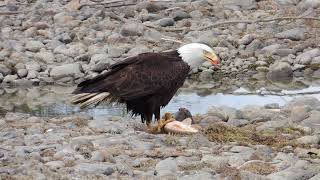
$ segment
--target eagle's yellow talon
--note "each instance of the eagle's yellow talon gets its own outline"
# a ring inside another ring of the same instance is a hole
[[[171,122],[175,121],[175,119],[174,119],[172,114],[170,113],[165,113],[164,118],[165,119],[160,119],[157,124],[157,125],[153,127],[149,124],[147,125],[148,127],[148,132],[154,134],[164,133],[164,129],[165,125]]]

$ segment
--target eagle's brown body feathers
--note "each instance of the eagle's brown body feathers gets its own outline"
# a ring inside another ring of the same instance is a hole
[[[183,84],[187,76],[190,69],[189,65],[182,60],[177,51],[169,51],[171,52],[153,53],[145,53],[132,57],[130,57],[120,62],[113,65],[109,68],[109,71],[94,78],[80,83],[74,93],[77,94],[75,99],[73,102],[84,106],[91,105],[97,105],[101,102],[106,100],[115,101],[126,104],[128,111],[135,115],[141,115],[142,122],[146,121],[150,124],[153,114],[158,121],[160,118],[160,108],[168,104],[176,92]]]

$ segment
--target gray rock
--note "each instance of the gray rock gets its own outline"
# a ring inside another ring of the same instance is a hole
[[[319,56],[320,56],[320,49],[316,48],[318,49],[314,49],[304,52],[296,57],[295,63],[304,64],[302,65],[309,64],[312,60],[312,58]]]
[[[238,6],[244,9],[251,9],[256,8],[257,5],[255,0],[244,0],[240,1],[234,0],[226,0],[222,2],[224,3],[223,4],[230,6]]]
[[[298,5],[301,9],[306,10],[312,8],[316,9],[316,8],[320,7],[320,2],[317,0],[305,0],[301,1]]]
[[[213,71],[208,69],[209,70],[205,70],[200,73],[199,78],[200,80],[204,82],[208,82],[212,80],[213,80],[213,79],[212,75]]]
[[[106,62],[100,62],[96,64],[95,64],[92,69],[92,71],[96,72],[100,72],[99,73],[103,71],[108,69],[110,67],[110,63]]]
[[[320,118],[320,112],[315,110],[313,110],[312,112],[311,110],[309,117],[301,122],[301,125],[313,128],[316,132],[320,132],[320,121],[319,116]]]
[[[0,73],[0,82],[2,82],[4,78],[5,77],[1,74],[3,73]]]
[[[211,165],[214,168],[212,169],[217,169],[222,168],[228,166],[228,164],[229,158],[225,156],[215,156],[209,155],[205,155],[201,158],[201,162],[203,162],[203,163]]]
[[[108,57],[115,58],[117,58],[123,55],[127,50],[126,48],[118,47],[109,47],[108,50]]]
[[[113,134],[120,134],[124,132],[124,131],[128,131],[127,124],[120,119],[118,120],[120,121],[114,121],[98,120],[94,120],[89,122],[88,126],[95,131],[100,132],[108,133]]]
[[[44,48],[44,44],[42,42],[38,41],[28,41],[25,46],[26,46],[26,49],[33,52],[37,52],[38,51],[42,48]]]
[[[315,69],[316,69],[320,68],[320,56],[316,57],[314,57],[311,62],[310,65]]]
[[[202,128],[206,128],[211,124],[212,124],[223,121],[221,120],[222,119],[216,116],[212,116],[208,115],[210,116],[205,116],[202,120],[201,118],[200,125]]]
[[[6,65],[2,64],[0,64],[0,73],[5,76],[11,74],[11,69],[9,69]]]
[[[173,24],[175,23],[173,18],[163,18],[159,20],[158,19],[158,24],[163,27],[171,26],[175,25]]]
[[[296,41],[303,40],[305,39],[305,33],[308,31],[304,28],[293,28],[295,29],[291,29],[277,34],[274,36],[280,39],[288,39]]]
[[[254,39],[251,43],[247,45],[246,50],[251,52],[255,52],[256,51],[262,47],[262,42],[258,39]]]
[[[168,158],[157,163],[155,169],[155,174],[157,174],[157,176],[162,176],[171,175],[177,173],[178,169],[177,163],[176,160],[170,157],[171,158]]]
[[[291,111],[292,111],[292,108],[296,106],[306,106],[312,109],[315,109],[320,106],[320,102],[317,98],[310,96],[306,96],[304,97],[299,97],[295,98],[286,104],[285,109],[287,109]]]
[[[132,166],[136,168],[139,167],[143,166],[143,165],[148,163],[148,161],[152,161],[152,159],[148,158],[138,158],[134,160]]]
[[[15,81],[14,80],[18,79],[18,76],[16,75],[8,75],[4,77],[3,82],[7,83],[11,83]]]
[[[285,120],[283,120],[279,118],[281,120],[273,120],[262,123],[258,126],[256,128],[257,131],[271,130],[275,130],[274,129],[283,127],[289,122]],[[275,119],[275,117],[272,118]]]
[[[101,174],[110,175],[114,172],[115,168],[115,166],[113,164],[104,162],[102,163],[82,163],[78,164],[75,166],[74,167],[75,172],[78,173],[85,175],[88,174]]]
[[[152,12],[150,13],[154,12],[157,12],[166,8],[167,7],[165,3],[157,3],[149,2],[145,1],[147,2],[141,2],[136,5],[136,9],[140,11],[143,9],[146,9],[149,13]]]
[[[141,24],[135,23],[130,23],[123,25],[120,30],[120,34],[123,36],[139,36],[143,35],[144,28]]]
[[[319,144],[320,142],[320,136],[318,135],[314,135],[312,136],[305,136],[301,137],[296,140],[298,142],[296,143],[303,144]]]
[[[148,13],[149,14],[144,14],[140,16],[140,19],[143,21],[141,22],[150,21],[154,21],[158,20],[162,18],[160,15],[156,14]]]
[[[29,71],[35,71],[40,72],[41,71],[41,67],[38,63],[34,62],[28,62],[26,65],[26,69]]]
[[[220,107],[218,107],[212,106],[214,107],[210,107],[208,110],[207,115],[212,116],[216,116],[220,118],[221,120],[226,122],[227,120],[228,122],[229,116],[225,110],[224,112],[224,109]]]
[[[320,76],[320,69],[319,69],[315,71],[314,71],[312,75],[312,77],[318,79]]]
[[[319,180],[320,178],[320,173],[318,173],[318,174],[309,179],[310,180]]]
[[[74,20],[76,19],[72,16],[66,15],[68,13],[64,12],[59,13],[55,14],[53,18],[55,25],[56,26],[72,28],[79,26],[80,20]]]
[[[28,70],[26,69],[19,69],[17,72],[17,73],[20,78],[24,78],[23,77],[27,76],[28,72]]]
[[[117,171],[122,175],[131,176],[135,175],[133,174],[133,170],[125,163],[118,163],[116,166]]]
[[[254,39],[254,36],[250,34],[248,34],[242,37],[242,38],[238,40],[238,44],[243,45],[247,45],[251,43]]]
[[[288,6],[291,5],[295,5],[300,1],[296,0],[276,0],[276,2],[280,5]]]
[[[109,63],[114,62],[107,56],[109,55],[102,53],[104,54],[95,54],[91,57],[90,62],[91,63],[98,64],[96,63],[102,62]]]
[[[289,55],[289,54],[293,54],[296,52],[294,50],[287,48],[280,48],[282,49],[277,49],[272,53],[281,57],[285,57]]]
[[[150,52],[150,48],[144,45],[136,45],[136,46],[130,49],[126,54],[126,56],[134,56],[139,54],[142,53]],[[160,35],[158,38],[159,38],[162,36]],[[148,32],[150,32],[149,30]]]
[[[60,169],[64,167],[65,167],[65,163],[62,161],[51,161],[46,163],[45,164],[45,165],[52,169]]]
[[[46,62],[44,63],[50,64],[54,62],[55,60],[54,54],[50,51],[42,51],[41,49],[41,51],[35,54],[35,58],[39,61]]]
[[[291,110],[290,120],[293,122],[300,122],[305,119],[309,117],[309,116],[308,112],[312,109],[308,106],[304,106],[306,105],[302,106],[294,106]]]
[[[262,122],[269,121],[274,118],[277,117],[278,119],[279,114],[276,112],[271,111],[267,109],[261,107],[251,106],[247,106],[240,111],[242,111],[242,115],[243,119],[246,119],[250,121],[251,122]]]
[[[284,169],[286,170],[276,172],[271,174],[266,177],[270,178],[268,179],[277,180],[289,179],[292,180],[309,179],[314,176],[319,172],[320,168],[316,166],[312,166],[304,163],[302,167],[296,167],[299,163],[300,162],[305,160],[297,160],[295,164],[297,165]]]
[[[273,44],[268,46],[267,46],[261,49],[261,53],[274,54],[276,51],[277,50],[283,46],[279,44]]]
[[[24,63],[17,63],[15,66],[16,71],[17,70],[22,69],[26,69],[26,67]]]
[[[296,64],[294,64],[294,66],[292,68],[293,71],[301,70],[305,69],[306,65]]]
[[[279,109],[280,107],[281,106],[277,103],[273,103],[269,104],[266,104],[264,107],[267,109]]]
[[[228,164],[229,163],[231,167],[238,167],[240,166],[247,161],[250,160],[251,157],[254,153],[254,151],[246,151],[242,152],[236,153],[231,153],[231,156],[229,158]]]
[[[194,174],[190,174],[179,177],[178,180],[207,180],[209,179],[214,180],[215,178],[213,174],[212,173],[200,171],[201,172],[197,172]]]
[[[205,61],[202,65],[202,67],[203,67],[208,69],[212,67],[212,65],[209,61]]]
[[[240,119],[229,119],[227,123],[229,125],[239,127],[249,124],[249,121],[248,120]]]
[[[187,13],[185,11],[179,10],[178,11],[174,11],[172,15],[173,19],[176,21],[178,21],[184,19],[192,17]]]
[[[33,79],[37,77],[39,73],[39,72],[33,70],[29,70],[28,72],[27,79]]]
[[[273,64],[269,67],[269,72],[267,74],[267,78],[271,80],[282,80],[291,79],[293,76],[293,71],[291,67],[288,63],[284,62],[277,62]]]
[[[58,79],[70,76],[73,77],[77,77],[81,76],[82,72],[82,68],[80,64],[76,63],[72,63],[74,64],[66,64],[58,66],[52,68],[50,72],[50,76],[55,79]]]
[[[86,50],[86,46],[82,44],[78,43],[80,44],[75,44],[69,45],[69,43],[66,47],[66,45],[61,45],[56,47],[53,52],[57,54],[62,54],[66,56],[74,58],[82,54],[85,54]],[[58,60],[57,56],[56,59]]]

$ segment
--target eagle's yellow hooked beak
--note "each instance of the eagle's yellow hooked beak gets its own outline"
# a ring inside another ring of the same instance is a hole
[[[218,69],[220,65],[220,61],[216,54],[209,52],[205,52],[204,55],[205,59],[209,61],[214,67],[218,67]]]

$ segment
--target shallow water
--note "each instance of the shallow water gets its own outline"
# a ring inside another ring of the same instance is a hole
[[[243,84],[239,87],[231,85],[225,86],[215,87],[211,85],[199,85],[189,86],[181,89],[166,107],[161,112],[176,112],[180,107],[184,107],[190,110],[192,114],[202,113],[206,113],[209,107],[216,106],[224,106],[233,107],[238,109],[250,105],[254,105],[263,106],[267,104],[271,104],[276,103],[282,106],[295,97],[304,96],[314,96],[320,100],[320,86],[318,81],[312,81],[305,83],[298,82],[288,84],[260,83],[254,88],[250,87],[246,84]],[[8,111],[29,113],[38,116],[61,116],[84,112],[89,114],[95,118],[107,116],[126,116],[127,114],[124,106],[116,104],[110,105],[101,105],[97,107],[82,111],[77,107],[69,103],[69,100],[74,87],[47,86],[47,87],[13,88],[0,89],[0,116],[3,115]]]

